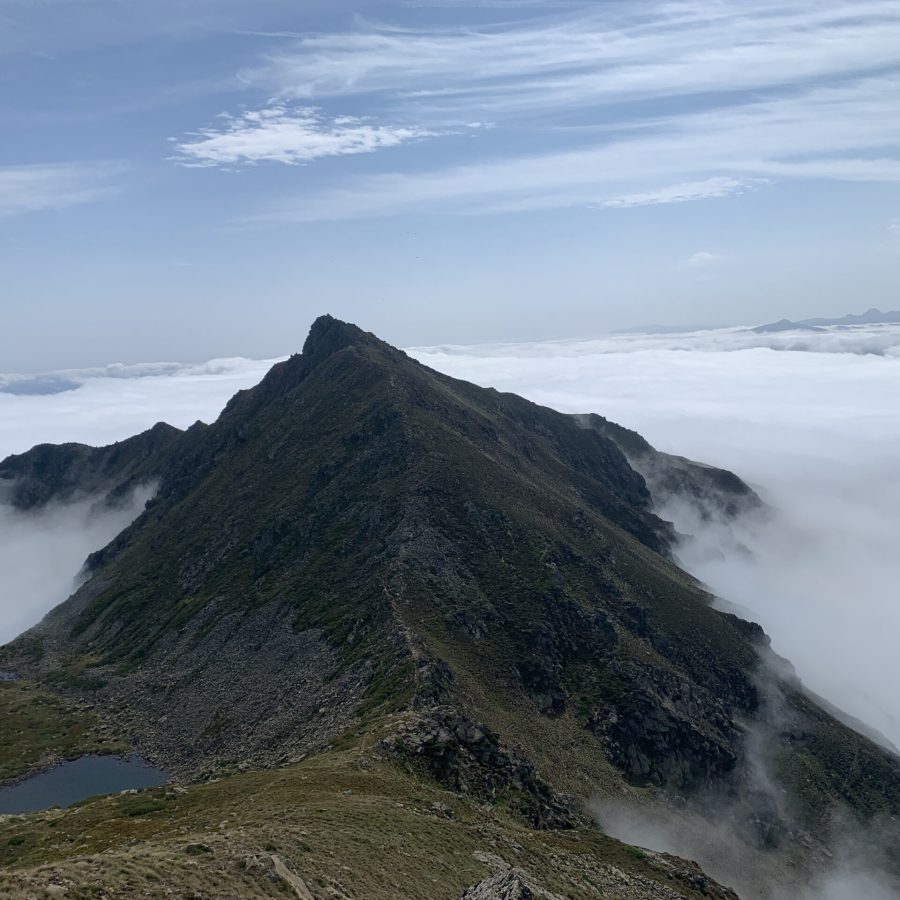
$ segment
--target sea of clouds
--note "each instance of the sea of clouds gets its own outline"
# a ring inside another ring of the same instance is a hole
[[[900,614],[900,326],[870,326],[772,334],[726,329],[676,334],[628,334],[578,341],[417,348],[409,351],[417,359],[448,374],[522,395],[564,412],[597,412],[640,432],[658,448],[731,469],[753,484],[777,513],[765,527],[747,528],[738,536],[752,554],[728,553],[736,535],[722,528],[701,528],[676,506],[660,510],[694,538],[680,547],[681,562],[726,600],[741,606],[772,635],[774,650],[791,660],[807,686],[900,744],[900,655],[897,651]],[[230,358],[196,365],[115,366],[43,376],[36,393],[2,388],[28,381],[24,376],[0,376],[0,458],[43,442],[79,441],[98,445],[125,438],[162,420],[183,428],[198,419],[211,422],[234,392],[257,383],[273,362]],[[94,515],[89,530],[60,515],[29,516],[0,508],[0,640],[8,639],[66,596],[83,558],[126,523],[84,503],[79,523]],[[29,581],[39,564],[66,572],[45,587]]]

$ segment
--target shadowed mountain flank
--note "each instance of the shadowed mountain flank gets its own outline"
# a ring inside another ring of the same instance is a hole
[[[176,447],[181,447],[182,431],[164,423],[159,424],[139,435],[106,447],[98,448],[72,443],[58,445],[42,444],[25,453],[9,456],[0,463],[0,497],[21,511],[37,509],[52,501],[67,502],[82,496],[105,494],[111,502],[126,495],[134,486],[156,480],[160,471],[169,465]]]
[[[749,848],[807,865],[828,849],[828,823],[836,812],[864,821],[900,814],[900,768],[895,757],[831,717],[773,664],[761,628],[712,607],[709,597],[671,558],[674,530],[651,511],[657,490],[679,493],[717,514],[737,516],[759,504],[756,494],[733,474],[654,451],[641,437],[597,416],[574,417],[434,372],[369,334],[327,316],[316,320],[301,353],[273,367],[258,386],[235,395],[216,422],[180,431],[162,426],[109,448],[42,447],[0,463],[7,494],[23,509],[88,492],[118,493],[139,480],[157,480],[159,491],[138,520],[90,560],[88,581],[39,625],[0,651],[0,666],[77,703],[89,704],[110,730],[190,783],[293,765],[353,749],[365,763],[503,815],[535,832],[591,832],[585,804],[600,795],[671,810],[689,802],[704,816],[727,805],[730,825]],[[694,896],[689,880],[671,895],[652,887],[621,897]]]

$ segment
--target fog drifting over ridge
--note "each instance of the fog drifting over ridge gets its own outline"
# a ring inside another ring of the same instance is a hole
[[[689,504],[670,499],[657,510],[690,537],[678,547],[679,561],[746,618],[759,621],[770,634],[774,650],[790,660],[808,687],[900,746],[900,701],[895,690],[900,669],[896,648],[900,611],[896,589],[900,576],[896,544],[900,521],[900,463],[896,456],[900,427],[898,327],[877,327],[762,335],[735,329],[679,335],[631,335],[609,340],[469,348],[435,348],[415,353],[423,362],[454,375],[516,392],[565,412],[595,411],[638,431],[660,449],[729,468],[754,485],[773,511],[761,521],[747,516],[734,526],[698,522]],[[606,797],[593,810],[605,831],[627,842],[697,860],[709,874],[750,900],[888,900],[899,895],[884,866],[891,853],[876,825],[865,829],[850,820],[832,822],[835,855],[807,879],[795,882],[796,873],[776,871],[734,835],[728,801],[716,805],[716,825],[683,809],[671,820],[641,808],[617,807]],[[765,756],[755,757],[751,738],[747,750],[773,792]]]
[[[659,510],[696,539],[679,548],[681,563],[726,600],[739,605],[771,635],[775,651],[791,660],[807,686],[900,745],[900,658],[895,649],[900,629],[900,556],[896,552],[900,523],[900,354],[900,327],[832,329],[817,334],[756,335],[732,330],[663,336],[638,335],[595,341],[465,348],[439,348],[415,351],[418,359],[446,373],[521,394],[534,401],[567,412],[597,412],[643,434],[656,448],[731,469],[751,484],[777,512],[765,527],[739,529],[738,537],[753,555],[733,552],[733,535],[721,528],[703,528],[676,506]],[[803,351],[784,349],[793,342],[803,343]]]
[[[768,527],[739,535],[754,556],[728,552],[729,533],[719,529],[698,530],[677,508],[660,510],[698,538],[680,549],[682,563],[728,601],[739,604],[771,634],[775,651],[792,660],[807,686],[900,744],[900,701],[893,688],[900,678],[900,657],[894,646],[900,627],[900,603],[894,599],[900,566],[895,549],[900,527],[900,391],[900,327],[883,326],[763,335],[736,328],[671,335],[624,335],[581,341],[414,349],[411,355],[447,374],[519,394],[565,412],[596,412],[639,432],[660,449],[731,469],[755,486],[778,513]],[[199,418],[211,422],[234,392],[257,383],[273,361],[229,359],[197,365],[155,364],[63,373],[76,387],[53,395],[0,394],[0,458],[43,441],[103,444],[130,436],[162,419],[183,428]],[[0,639],[40,618],[48,602],[28,592],[27,575],[15,570],[47,556],[72,559],[71,579],[86,554],[110,538],[76,549],[46,541],[8,559],[6,583],[24,587],[0,595]],[[21,522],[0,515],[0,545],[10,546],[9,537]],[[17,379],[0,375],[0,387]]]

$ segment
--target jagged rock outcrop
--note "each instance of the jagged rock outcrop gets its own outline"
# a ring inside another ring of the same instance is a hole
[[[535,900],[535,895],[526,882],[522,874],[514,869],[506,872],[499,873],[484,880],[466,890],[460,895],[459,900]]]
[[[104,495],[110,503],[127,496],[136,485],[158,480],[174,454],[180,451],[182,431],[164,423],[159,423],[146,432],[106,447],[96,448],[80,444],[39,445],[25,453],[11,456],[0,462],[0,498],[21,510],[28,510],[40,507],[51,501],[64,502],[80,496]]]
[[[501,744],[499,736],[483,724],[478,724],[451,708],[439,707],[404,724],[396,734],[381,744],[385,751],[432,777],[451,790],[494,803],[501,801],[523,815],[534,828],[566,829],[587,823],[585,816],[553,791],[525,758]]]
[[[701,897],[710,900],[737,900],[737,894],[708,878],[695,864],[667,855],[635,850],[651,864],[654,877],[636,876],[615,865],[603,864],[593,859],[583,858],[581,869],[573,880],[580,897],[623,900],[684,900]],[[547,889],[540,879],[521,868],[511,866],[492,854],[482,853],[481,858],[499,870],[463,891],[457,900],[565,900],[567,895]]]

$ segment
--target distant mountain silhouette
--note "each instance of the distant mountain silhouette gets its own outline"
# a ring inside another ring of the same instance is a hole
[[[772,333],[792,330],[815,331],[821,331],[828,327],[874,324],[900,324],[900,311],[893,311],[883,312],[875,308],[871,308],[861,314],[850,314],[840,317],[832,318],[824,317],[812,318],[795,321],[783,319],[776,322],[758,326],[750,330],[758,333]]]

